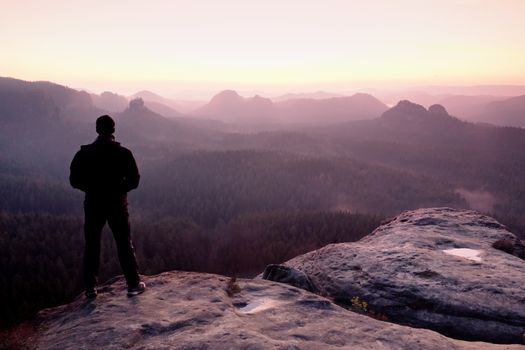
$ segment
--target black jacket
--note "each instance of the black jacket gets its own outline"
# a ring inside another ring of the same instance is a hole
[[[136,163],[131,151],[114,141],[112,137],[99,137],[92,144],[80,146],[82,147],[75,155],[70,167],[70,175],[69,179],[72,187],[82,190],[87,194],[101,196],[124,195],[128,192],[138,187],[140,177]]]

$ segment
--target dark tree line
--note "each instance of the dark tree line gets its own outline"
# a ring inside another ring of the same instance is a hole
[[[344,147],[347,153],[339,156],[310,156],[281,152],[248,150],[184,152],[159,151],[153,147],[149,154],[137,152],[142,174],[141,187],[130,194],[134,238],[143,274],[153,274],[172,269],[213,272],[241,276],[250,276],[261,272],[267,264],[280,262],[329,243],[356,240],[371,231],[380,221],[376,218],[394,215],[404,210],[434,206],[468,207],[466,203],[454,190],[459,186],[483,186],[497,194],[498,200],[494,206],[495,216],[515,232],[522,233],[525,226],[524,187],[520,175],[523,165],[519,153],[508,152],[507,158],[498,158],[501,153],[495,154],[485,168],[486,156],[455,149],[437,152],[423,146],[416,150],[401,144],[367,144],[360,148],[358,142],[350,142]],[[42,308],[67,302],[82,291],[80,268],[83,244],[82,229],[82,194],[71,189],[67,182],[67,168],[70,158],[47,158],[35,166],[3,156],[0,162],[0,244],[0,270],[0,301],[0,319],[11,322],[26,318]],[[102,280],[121,273],[110,233],[106,232],[103,239]],[[62,164],[49,170],[40,164]],[[370,215],[349,214],[341,211],[366,213]]]
[[[319,248],[331,243],[335,243],[357,241],[371,232],[379,225],[380,219],[374,215],[356,214],[341,212],[280,212],[265,214],[253,214],[240,217],[229,224],[220,226],[215,230],[214,261],[218,263],[218,268],[214,272],[239,276],[260,274],[266,265],[272,263],[280,263],[302,254]]]
[[[315,157],[277,152],[249,151],[198,152],[144,161],[141,187],[130,194],[134,238],[143,274],[153,274],[172,269],[213,272],[242,276],[260,273],[267,264],[280,262],[332,242],[354,241],[369,233],[380,221],[376,218],[394,215],[403,210],[434,206],[466,207],[466,203],[454,191],[455,186],[445,180],[345,158]],[[82,193],[70,189],[65,176],[59,181],[4,158],[0,163],[0,250],[7,253],[0,255],[0,285],[7,286],[0,291],[1,308],[0,320],[21,320],[41,308],[66,302],[82,290],[80,269],[83,243],[82,230]],[[497,177],[505,183],[494,181],[490,185],[511,188],[513,183],[517,186],[511,200],[496,203],[497,218],[515,232],[522,232],[524,226],[520,179]],[[120,274],[111,233],[106,232],[103,239],[102,280]],[[348,212],[372,213],[367,215],[349,214]]]
[[[139,189],[130,193],[130,199],[140,216],[161,219],[166,216],[186,217],[202,225],[212,227],[221,222],[227,222],[242,214],[302,210],[344,210],[365,212],[383,215],[393,215],[403,210],[429,206],[466,207],[465,203],[449,183],[430,176],[418,175],[382,166],[375,166],[343,157],[321,158],[279,152],[249,151],[200,152],[164,157],[153,161],[145,160],[141,166],[142,179]],[[71,189],[67,181],[67,166],[62,177],[58,178],[34,171],[28,172],[0,160],[0,210],[8,212],[40,212],[77,215],[82,213],[82,193]]]
[[[248,150],[249,151],[198,152],[163,160],[145,167],[142,185],[132,196],[142,214],[160,217],[171,215],[188,217],[201,224],[212,227],[221,221],[227,222],[241,214],[275,211],[312,210],[346,210],[389,215],[393,215],[403,210],[432,206],[466,207],[466,203],[454,190],[454,186],[429,176],[415,175],[402,171],[380,166],[374,166],[347,158],[324,158],[303,156],[286,153]]]
[[[132,233],[142,274],[154,274],[170,270],[204,271],[241,276],[250,276],[261,272],[268,263],[280,263],[297,255],[333,242],[354,241],[369,233],[379,223],[379,219],[373,216],[357,214],[320,212],[287,212],[243,216],[227,224],[223,224],[214,229],[205,228],[188,219],[170,218],[155,222],[139,221],[132,222]],[[83,290],[82,280],[83,222],[82,217],[44,214],[16,214],[0,213],[0,251],[5,252],[0,257],[0,319],[5,325],[28,318],[40,309],[68,302]],[[121,273],[111,233],[106,229],[103,235],[100,280],[103,281]]]

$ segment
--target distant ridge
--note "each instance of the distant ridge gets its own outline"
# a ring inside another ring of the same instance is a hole
[[[414,138],[421,137],[427,137],[430,139],[437,137],[446,137],[454,135],[460,130],[463,130],[467,123],[449,115],[447,111],[442,105],[436,104],[429,107],[428,110],[422,106],[403,99],[395,106],[384,112],[377,120],[378,124],[381,128],[392,129],[396,129],[403,132],[409,132]]]
[[[432,105],[427,109],[421,105],[406,100],[402,100],[395,106],[389,109],[383,113],[380,119],[387,120],[395,119],[399,121],[407,122],[421,120],[428,120],[432,118],[442,118],[459,121],[459,119],[450,116],[444,106],[437,104]]]
[[[0,91],[10,91],[12,92],[21,93],[38,90],[42,91],[45,95],[52,99],[55,104],[60,108],[64,108],[73,105],[83,105],[85,106],[93,104],[88,92],[80,91],[58,84],[46,81],[36,81],[34,82],[11,78],[4,78],[0,77]]]
[[[123,119],[125,118],[129,119],[146,121],[150,122],[159,121],[167,121],[167,119],[161,115],[152,111],[145,106],[145,101],[141,98],[135,98],[130,101],[128,107],[118,116]]]
[[[525,85],[508,85],[487,84],[483,85],[459,86],[439,86],[435,85],[418,87],[413,90],[418,90],[423,91],[429,94],[440,95],[448,94],[449,95],[481,95],[504,96],[513,96],[525,94]]]
[[[24,122],[31,121],[33,122],[66,120],[87,121],[94,120],[93,116],[99,115],[105,111],[93,105],[91,96],[86,91],[80,91],[61,85],[50,82],[44,81],[31,82],[12,78],[6,78],[0,77],[0,121]]]
[[[279,119],[286,122],[315,123],[335,123],[355,120],[376,118],[389,108],[386,105],[373,96],[365,93],[358,93],[351,96],[335,97],[320,100],[314,99],[298,99],[288,100],[276,103],[276,106],[279,110]]]
[[[144,99],[143,100],[148,107],[157,108],[164,108],[158,105],[164,105],[170,108],[170,114],[174,114],[173,110],[179,115],[183,115],[178,111],[182,110],[181,106],[174,100],[166,98],[148,90],[143,90],[134,94],[129,97],[130,100],[138,98]]]
[[[492,102],[486,105],[484,110],[476,119],[480,121],[503,126],[525,127],[525,95],[522,95],[499,101]]]
[[[122,112],[128,105],[128,99],[125,97],[109,91],[105,91],[99,95],[95,94],[90,94],[91,97],[95,106],[113,113]]]
[[[308,124],[324,124],[363,119],[370,119],[380,116],[388,107],[372,95],[359,93],[352,96],[334,97],[323,99],[302,98],[298,99],[290,99],[279,102],[274,102],[270,99],[256,95],[250,98],[244,98],[235,91],[231,90],[224,90],[214,96],[209,103],[195,111],[191,114],[198,116],[238,123],[262,122]]]
[[[131,100],[128,108],[116,116],[119,128],[125,136],[134,140],[147,139],[161,140],[169,140],[173,137],[178,125],[175,121],[170,120],[159,114],[154,112],[146,107],[144,101],[140,98],[136,98]]]
[[[153,101],[161,103],[168,104],[173,101],[163,97],[155,93],[148,90],[141,90],[130,96],[128,97],[131,99],[141,98],[145,101]]]
[[[273,104],[271,100],[257,95],[251,98],[244,98],[233,90],[224,90],[213,96],[209,103],[194,111],[192,115],[210,118],[230,122],[242,123],[265,122],[269,121],[273,113]]]
[[[292,99],[325,99],[337,97],[341,97],[345,96],[341,94],[328,92],[324,91],[315,91],[317,92],[303,93],[289,93],[279,96],[278,96],[271,99],[275,102],[279,102]]]
[[[505,99],[503,96],[483,95],[452,95],[439,99],[437,103],[442,104],[453,115],[463,119],[476,121],[476,116],[482,113],[486,107],[486,105],[492,102]]]

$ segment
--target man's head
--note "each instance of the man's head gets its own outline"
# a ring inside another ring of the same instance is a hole
[[[96,131],[99,135],[104,136],[112,135],[115,131],[115,123],[113,119],[108,115],[104,115],[97,118],[96,123]]]

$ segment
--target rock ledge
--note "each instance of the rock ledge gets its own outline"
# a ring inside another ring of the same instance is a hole
[[[432,208],[405,212],[377,229],[370,235],[358,242],[333,244],[290,260],[285,265],[304,273],[323,294],[341,305],[351,308],[356,305],[355,298],[366,304],[368,310],[393,322],[420,328],[427,328],[458,339],[506,343],[525,344],[525,260],[519,257],[523,244],[502,225],[490,217],[471,211],[446,208]]]

